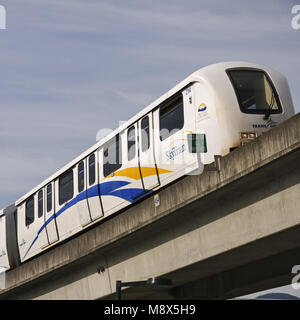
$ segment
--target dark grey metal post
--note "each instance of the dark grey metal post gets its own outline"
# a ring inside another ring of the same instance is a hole
[[[116,298],[117,300],[121,300],[121,292],[122,282],[118,280],[116,282]]]

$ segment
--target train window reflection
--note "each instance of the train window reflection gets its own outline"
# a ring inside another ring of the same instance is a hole
[[[73,170],[71,169],[62,175],[59,180],[59,204],[61,205],[73,198]]]
[[[104,177],[106,177],[110,174],[121,168],[122,164],[122,155],[121,142],[121,138],[118,134],[104,145],[103,152],[103,171]]]
[[[25,217],[26,215],[26,222],[25,220],[26,226],[28,226],[34,222],[34,198],[32,195],[26,202],[26,212]]]
[[[183,128],[184,122],[183,102],[182,95],[180,95],[172,101],[160,109],[160,138],[162,142],[164,140],[178,131]]]

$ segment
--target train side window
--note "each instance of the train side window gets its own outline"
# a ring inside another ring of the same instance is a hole
[[[128,161],[129,161],[135,158],[136,150],[135,128],[134,126],[133,126],[129,128],[127,133],[127,137],[128,155]]]
[[[83,161],[79,163],[78,168],[78,192],[82,192],[84,189],[84,175],[85,177],[84,170],[84,163]]]
[[[122,164],[122,159],[121,138],[118,134],[104,145],[103,152],[103,171],[104,177],[106,177],[120,168],[121,168]]]
[[[52,209],[52,184],[49,184],[47,187],[47,191],[46,189],[47,195],[47,212],[50,212]]]
[[[40,190],[38,194],[38,218],[39,218],[43,216],[43,203],[44,205],[43,198],[44,198],[43,195],[43,190]]]
[[[62,175],[59,179],[59,204],[61,205],[73,198],[74,191],[73,178],[73,170],[71,169]]]
[[[89,157],[89,185],[93,185],[95,182],[95,154],[94,154]]]
[[[150,140],[149,123],[149,118],[147,115],[146,117],[142,119],[141,124],[141,140],[142,152],[146,151],[149,149],[150,145]]]
[[[182,95],[179,96],[160,108],[160,140],[162,141],[166,139],[178,131],[183,128],[184,123],[183,100]]]
[[[26,212],[25,217],[26,215],[26,222],[25,220],[26,226],[28,226],[34,222],[34,196],[31,196],[26,202]]]

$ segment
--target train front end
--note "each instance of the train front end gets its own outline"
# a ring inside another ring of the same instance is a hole
[[[278,125],[293,116],[295,113],[289,87],[286,78],[280,73],[270,68],[253,63],[243,62],[227,62],[213,65],[203,69],[202,73],[209,84],[210,84],[213,98],[210,104],[214,106],[215,115],[218,126],[218,135],[221,141],[221,147],[218,153],[223,156],[237,148],[255,139],[262,134]],[[200,127],[204,121],[201,121]]]

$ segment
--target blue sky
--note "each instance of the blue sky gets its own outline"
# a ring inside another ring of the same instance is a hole
[[[0,0],[7,11],[7,30],[0,30],[0,144],[1,148],[0,165],[0,209],[13,202],[96,142],[96,133],[103,128],[116,128],[120,120],[127,120],[191,73],[204,66],[221,61],[238,60],[250,61],[269,66],[283,73],[288,79],[296,110],[300,111],[300,93],[298,87],[300,75],[299,53],[300,45],[300,30],[291,29],[292,7],[300,1],[246,1],[154,0],[150,1],[138,0],[95,1],[91,0]]]

